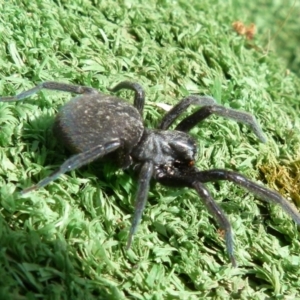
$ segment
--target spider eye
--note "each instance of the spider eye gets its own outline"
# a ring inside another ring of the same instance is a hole
[[[194,161],[196,153],[196,144],[195,140],[188,136],[184,136],[177,139],[172,140],[170,143],[171,148],[174,150],[175,154],[179,160],[183,160],[188,161],[188,163],[191,167],[194,163]]]

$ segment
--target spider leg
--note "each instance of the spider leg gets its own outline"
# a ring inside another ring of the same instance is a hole
[[[144,163],[140,171],[138,182],[137,197],[136,195],[135,205],[135,209],[131,227],[126,248],[126,249],[130,249],[133,239],[133,237],[137,230],[138,225],[141,219],[147,200],[150,182],[151,179],[153,174],[153,162],[149,161]]]
[[[232,119],[245,124],[249,126],[255,134],[262,142],[266,142],[266,138],[258,124],[254,116],[248,113],[239,111],[233,109],[227,108],[217,104],[213,98],[208,96],[200,96],[192,95],[183,99],[168,112],[163,118],[159,126],[160,129],[168,129],[173,123],[180,114],[184,112],[190,105],[204,106],[197,111],[180,122],[175,129],[181,131],[188,131],[201,121],[213,114],[221,116]]]
[[[225,235],[226,248],[230,259],[233,266],[237,268],[237,263],[234,254],[234,245],[232,229],[229,221],[226,215],[222,209],[215,201],[206,187],[201,181],[201,175],[198,179],[198,173],[202,173],[195,168],[184,171],[177,169],[175,169],[170,172],[168,170],[160,169],[159,172],[154,175],[155,179],[162,184],[167,186],[184,187],[194,188],[197,192],[205,206],[209,212],[214,218],[218,224],[220,228],[224,229]]]
[[[117,149],[121,146],[121,142],[118,140],[114,140],[109,142],[108,142],[103,145],[99,145],[90,149],[86,151],[73,156],[65,161],[59,168],[50,175],[39,182],[35,185],[23,190],[21,193],[22,195],[29,192],[45,186],[52,181],[56,179],[61,175],[69,171],[76,169],[93,161]]]
[[[200,171],[195,174],[195,178],[202,182],[209,182],[221,180],[225,180],[230,181],[244,188],[252,193],[256,195],[262,200],[266,202],[273,203],[280,205],[285,212],[300,226],[300,214],[294,206],[292,205],[284,198],[278,193],[262,186],[248,179],[242,175],[237,172],[219,169],[214,169],[216,170]]]
[[[75,85],[49,81],[50,82],[44,82],[39,84],[33,88],[14,96],[0,97],[0,102],[4,102],[19,101],[31,96],[36,93],[43,89],[46,89],[60,91],[68,92],[78,94],[96,94],[99,92],[98,91],[90,87]]]
[[[166,113],[161,122],[158,128],[161,129],[165,130],[169,128],[178,117],[191,105],[207,106],[211,106],[216,104],[216,102],[214,98],[207,96],[203,96],[191,95],[185,98],[184,98],[167,113]]]
[[[213,114],[221,116],[235,120],[235,121],[243,123],[249,126],[257,137],[264,143],[266,142],[266,138],[258,124],[254,116],[248,113],[228,108],[218,105],[214,105],[210,106],[205,106],[200,109],[184,119],[179,123],[175,129],[176,130],[187,132],[188,131],[197,124],[206,118]]]
[[[224,180],[230,181],[242,187],[252,193],[256,195],[262,200],[271,203],[280,205],[285,212],[300,226],[300,214],[297,209],[278,193],[262,186],[248,179],[244,176],[236,172],[227,170],[219,169],[200,171],[195,168],[192,169],[183,171],[178,169],[172,170],[172,173],[166,170],[162,169],[154,175],[155,179],[162,184],[169,186],[182,186],[194,188],[197,192],[208,210],[216,220],[218,224],[225,232],[226,247],[233,266],[237,265],[234,255],[234,249],[233,236],[231,226],[224,212],[214,200],[204,184],[204,183]]]
[[[141,85],[140,84],[127,81],[122,81],[124,82],[121,82],[112,88],[108,88],[108,90],[112,92],[116,92],[122,89],[127,89],[131,90],[135,92],[134,105],[135,109],[136,107],[142,116],[144,107],[145,99],[145,93]]]
[[[224,230],[225,234],[225,238],[227,251],[232,264],[235,267],[237,267],[237,263],[235,258],[234,255],[234,247],[233,236],[231,226],[229,221],[224,212],[221,208],[215,201],[208,190],[205,186],[205,185],[200,182],[196,182],[192,183],[192,185],[195,189],[199,195],[202,201],[207,209],[215,219],[220,227]]]

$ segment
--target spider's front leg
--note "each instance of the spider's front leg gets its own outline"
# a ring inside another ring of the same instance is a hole
[[[211,97],[207,96],[203,96],[191,95],[183,99],[168,112],[163,118],[158,128],[163,130],[167,130],[174,122],[190,105],[207,106],[215,105],[216,103],[215,99]]]
[[[280,205],[283,210],[289,215],[290,215],[295,222],[300,226],[300,214],[294,206],[288,202],[288,200],[284,198],[278,193],[274,191],[264,187],[248,179],[244,176],[236,172],[227,170],[219,169],[213,169],[215,170],[200,171],[195,174],[195,178],[203,183],[207,182],[211,182],[223,180],[230,181],[242,187],[255,195],[260,199],[266,202]]]
[[[202,201],[207,209],[217,222],[220,228],[224,230],[225,234],[225,238],[227,251],[233,267],[237,267],[237,263],[234,254],[234,246],[232,230],[230,223],[227,217],[224,212],[221,208],[215,201],[206,187],[200,182],[193,182],[192,185],[195,189],[199,195]]]
[[[137,193],[135,201],[135,209],[131,227],[129,235],[127,244],[126,249],[130,249],[133,239],[133,237],[137,230],[138,224],[139,224],[147,201],[149,188],[151,179],[153,174],[153,162],[151,161],[146,161],[142,166],[140,170],[138,182],[138,186]]]
[[[55,171],[50,175],[39,182],[35,185],[23,190],[21,193],[24,194],[37,189],[45,186],[56,179],[61,175],[69,171],[76,169],[93,161],[105,155],[118,149],[121,145],[120,140],[113,140],[102,145],[99,145],[90,149],[86,151],[75,155],[68,159]]]
[[[177,130],[186,132],[190,130],[201,121],[213,114],[221,116],[232,119],[238,122],[243,123],[250,127],[251,129],[261,142],[265,143],[267,139],[266,138],[263,132],[259,126],[254,116],[248,113],[232,109],[227,108],[219,105],[213,105],[211,106],[205,106],[200,109],[180,122],[175,129]]]
[[[39,84],[33,88],[29,90],[23,92],[17,95],[13,96],[0,97],[0,102],[11,102],[20,101],[33,95],[43,89],[53,90],[67,92],[78,94],[98,94],[98,91],[90,87],[84,86],[74,85],[56,82],[48,81],[50,82],[44,82]]]
[[[254,133],[263,143],[267,140],[263,132],[259,126],[254,116],[248,113],[228,108],[217,104],[213,98],[206,96],[189,96],[184,98],[165,115],[161,123],[159,128],[163,129],[167,129],[180,115],[184,111],[191,105],[204,106],[184,119],[176,126],[175,130],[183,131],[186,132],[190,130],[200,122],[208,117],[213,114],[225,117],[245,124],[251,128]]]
[[[135,108],[139,111],[142,116],[145,102],[145,93],[141,85],[140,84],[128,81],[124,81],[122,82],[121,82],[112,88],[108,88],[108,90],[112,92],[116,92],[122,89],[127,89],[131,90],[135,92],[134,105]]]
[[[193,188],[196,190],[205,206],[215,219],[220,227],[224,230],[225,234],[226,247],[233,266],[237,266],[234,254],[234,246],[232,230],[228,219],[222,209],[215,201],[203,183],[224,180],[230,181],[242,187],[252,193],[258,196],[259,199],[271,203],[280,205],[283,210],[300,226],[300,214],[297,209],[278,193],[262,186],[248,179],[244,176],[236,172],[221,169],[217,169],[204,171],[200,171],[195,168],[192,169],[180,170],[175,169],[170,172],[166,170],[160,170],[160,172],[155,175],[156,179],[162,184],[170,186],[184,186]]]
[[[242,187],[252,193],[256,195],[262,200],[271,203],[280,205],[283,210],[292,217],[295,222],[300,226],[300,214],[297,209],[278,193],[262,186],[248,179],[244,176],[236,172],[219,169],[214,170],[198,171],[185,177],[184,180],[187,181],[193,179],[192,185],[196,190],[202,199],[206,207],[213,215],[220,225],[225,231],[226,246],[233,265],[237,265],[236,264],[233,254],[233,240],[230,225],[224,213],[217,205],[206,190],[203,183],[224,180],[230,181]]]
[[[234,254],[234,245],[232,229],[229,221],[227,217],[222,209],[215,201],[209,191],[203,183],[197,178],[198,170],[195,168],[189,168],[183,169],[171,168],[171,171],[167,168],[158,169],[154,176],[157,181],[164,185],[169,186],[176,186],[187,187],[195,189],[200,197],[201,200],[211,215],[213,216],[220,228],[224,230],[227,251],[232,264],[236,268],[237,264]]]

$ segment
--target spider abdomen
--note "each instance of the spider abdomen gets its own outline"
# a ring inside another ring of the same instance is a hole
[[[130,153],[132,148],[139,142],[144,130],[142,119],[139,112],[135,107],[121,99],[116,97],[102,94],[90,94],[74,98],[62,107],[56,117],[53,130],[55,135],[63,145],[73,152],[81,153],[94,147],[108,142],[113,140],[118,139],[122,142],[122,148],[125,152]]]

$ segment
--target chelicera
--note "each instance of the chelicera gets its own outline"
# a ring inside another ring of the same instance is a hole
[[[45,186],[66,172],[80,167],[107,155],[113,158],[121,168],[133,167],[139,174],[138,185],[133,218],[126,248],[130,247],[145,207],[151,178],[164,185],[171,186],[194,188],[205,206],[215,219],[219,226],[224,230],[227,251],[233,266],[237,265],[234,254],[232,229],[229,221],[222,209],[215,201],[204,183],[222,180],[230,181],[242,187],[267,202],[279,204],[293,219],[296,223],[300,225],[300,215],[294,206],[278,193],[255,183],[237,172],[221,169],[201,171],[195,166],[195,157],[197,150],[196,140],[187,133],[191,129],[203,120],[213,114],[229,118],[248,125],[261,142],[265,142],[266,138],[255,119],[251,114],[224,107],[217,104],[212,97],[191,95],[183,99],[164,116],[157,129],[149,129],[144,127],[142,117],[145,99],[144,89],[137,83],[123,81],[109,91],[116,92],[122,89],[128,89],[135,92],[134,103],[132,105],[120,98],[102,93],[91,87],[73,85],[55,82],[44,82],[29,90],[14,96],[0,98],[1,102],[17,101],[22,100],[43,89],[63,91],[80,95],[63,106],[56,117],[54,125],[54,132],[59,141],[76,154],[67,160],[53,173],[35,185],[22,191],[23,194]],[[190,105],[196,105],[202,107],[179,122],[175,129],[169,129],[174,122]]]

